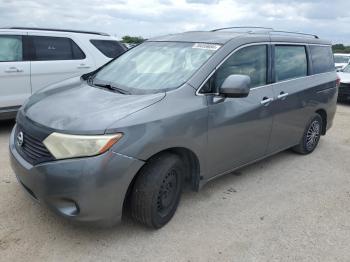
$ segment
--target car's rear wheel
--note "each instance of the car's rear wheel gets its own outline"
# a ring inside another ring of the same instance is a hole
[[[317,146],[319,142],[322,132],[323,122],[321,117],[319,114],[315,114],[311,119],[308,124],[305,130],[302,138],[299,144],[293,148],[294,151],[301,154],[309,154],[313,152]]]
[[[131,211],[131,216],[137,221],[147,226],[154,228],[160,228],[170,221],[174,214],[179,203],[182,190],[185,171],[184,165],[178,155],[170,153],[164,153],[151,159],[146,164],[140,171],[136,179],[131,195],[130,203]]]

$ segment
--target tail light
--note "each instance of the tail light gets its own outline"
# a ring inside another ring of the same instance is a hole
[[[337,75],[336,83],[336,87],[339,87],[340,86],[340,82],[341,80],[339,76]]]

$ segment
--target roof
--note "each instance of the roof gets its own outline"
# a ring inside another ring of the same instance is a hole
[[[14,30],[19,30],[42,31],[61,32],[78,33],[87,34],[91,34],[105,36],[109,36],[109,34],[101,32],[90,31],[78,30],[65,29],[47,28],[28,27],[2,27],[4,28],[0,28],[0,29],[4,29],[9,30],[9,29]]]
[[[196,31],[189,31],[191,32],[187,32],[162,36],[149,39],[149,41],[164,41],[185,42],[199,42],[217,44],[224,44],[231,40],[235,37],[241,35],[236,33],[220,32]]]
[[[316,44],[331,45],[331,42],[319,39],[319,37],[315,35],[294,32],[280,31],[276,31],[272,29],[266,28],[262,28],[265,30],[259,30],[255,31],[255,32],[251,30],[243,32],[232,31],[226,30],[232,28],[225,28],[209,31],[193,31],[176,34],[172,34],[153,38],[148,41],[159,41],[182,42],[193,42],[219,44],[225,44],[235,38],[256,38],[270,36],[271,41],[276,42],[287,42],[312,44]]]

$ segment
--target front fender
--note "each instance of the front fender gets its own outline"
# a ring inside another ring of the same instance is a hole
[[[199,161],[201,173],[206,171],[207,145],[207,132],[208,128],[207,124],[208,112],[206,100],[204,96],[196,96],[194,89],[188,86],[184,86],[183,88],[167,93],[166,97],[153,106],[144,109],[128,117],[117,122],[117,127],[111,128],[108,132],[112,133],[119,132],[124,132],[123,138],[113,147],[113,151],[135,158],[145,161],[154,155],[167,149],[179,147],[188,149],[196,155]]]

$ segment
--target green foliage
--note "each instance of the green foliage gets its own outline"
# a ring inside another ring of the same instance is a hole
[[[350,46],[345,46],[342,44],[336,44],[331,48],[333,48],[333,52],[336,53],[350,53]]]
[[[142,37],[138,36],[130,36],[126,35],[128,36],[124,36],[122,37],[122,41],[123,43],[134,44],[139,44],[145,41],[146,40]]]

